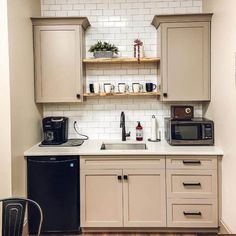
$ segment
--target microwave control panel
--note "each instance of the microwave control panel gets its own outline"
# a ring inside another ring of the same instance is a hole
[[[213,135],[213,131],[212,126],[211,124],[205,124],[204,127],[204,139],[212,139]]]

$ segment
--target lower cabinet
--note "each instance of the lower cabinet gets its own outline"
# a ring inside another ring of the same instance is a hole
[[[123,226],[123,219],[122,184],[122,180],[117,179],[122,175],[122,170],[81,170],[81,211],[82,215],[81,220],[81,227],[119,227]]]
[[[81,227],[86,228],[163,228],[179,228],[199,228],[216,229],[218,226],[218,183],[217,156],[163,156],[123,157],[114,156],[108,157],[89,157],[83,156],[80,161],[81,173],[80,171],[81,191]]]
[[[88,169],[80,171],[81,179],[81,226],[84,227],[166,227],[166,209],[165,186],[165,169],[125,169],[125,163],[123,169],[106,169],[108,166],[99,166],[99,169]]]

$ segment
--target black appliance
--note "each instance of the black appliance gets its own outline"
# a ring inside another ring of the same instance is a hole
[[[44,139],[42,142],[43,145],[58,145],[67,142],[68,138],[68,118],[66,117],[46,117],[42,119],[43,133]]]
[[[167,142],[171,145],[214,145],[214,121],[203,118],[194,118],[190,120],[184,120],[180,121],[178,120],[174,120],[170,118],[165,118],[165,138]]]
[[[27,157],[27,182],[28,198],[38,202],[42,209],[43,213],[42,233],[53,233],[58,232],[67,233],[76,233],[80,232],[80,199],[79,176],[79,156],[36,156],[34,157]],[[38,212],[34,208],[29,205],[28,209],[29,221],[29,233],[32,234],[36,233],[37,229]]]

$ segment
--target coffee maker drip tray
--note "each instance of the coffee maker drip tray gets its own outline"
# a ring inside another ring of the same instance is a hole
[[[67,142],[60,144],[39,144],[40,147],[66,147],[81,146],[84,142],[84,140],[78,139],[68,139]]]

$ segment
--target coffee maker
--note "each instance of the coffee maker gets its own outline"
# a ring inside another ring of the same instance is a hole
[[[42,141],[42,145],[58,145],[67,142],[68,138],[68,118],[66,117],[46,117],[42,119],[43,132],[44,140]]]

